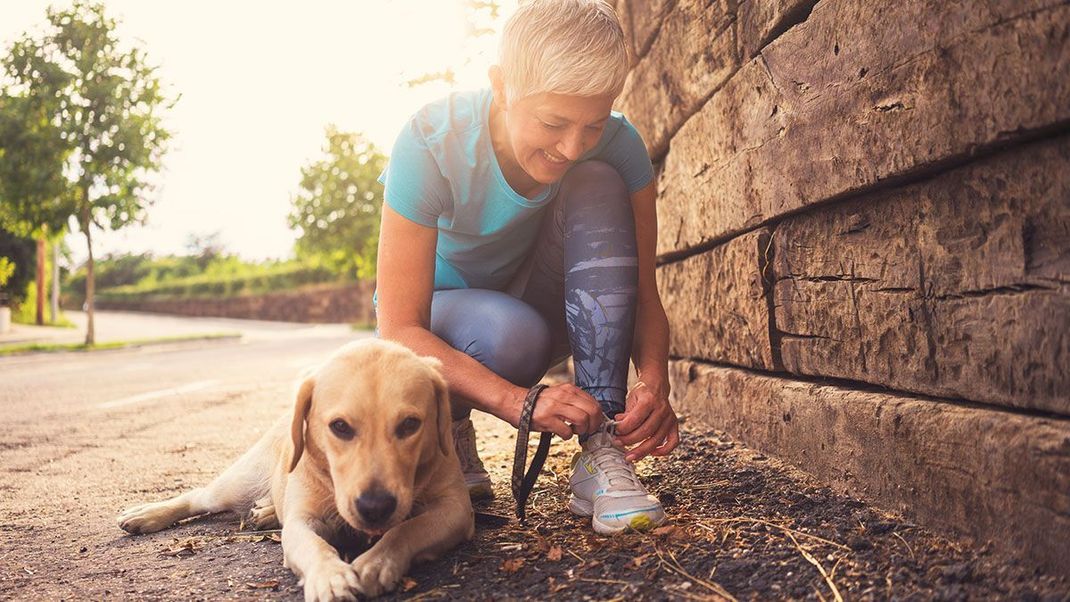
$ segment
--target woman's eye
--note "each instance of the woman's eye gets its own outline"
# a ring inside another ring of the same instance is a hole
[[[399,438],[404,438],[409,436],[416,432],[420,428],[421,424],[420,419],[413,417],[408,417],[399,424],[396,429],[396,436]]]
[[[562,128],[564,126],[551,124],[544,122],[542,122],[543,127],[547,129],[554,130],[558,130]]]
[[[352,428],[344,421],[340,419],[334,419],[329,425],[331,431],[340,438],[347,440],[352,438],[355,434]]]

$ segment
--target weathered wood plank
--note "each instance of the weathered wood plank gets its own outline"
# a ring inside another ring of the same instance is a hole
[[[784,219],[774,233],[775,323],[781,338],[780,351],[785,369],[794,373],[848,378],[919,393],[1070,414],[1070,136],[1023,147],[909,186],[869,195],[852,202]]]
[[[782,34],[736,74],[675,135],[659,185],[660,253],[669,253],[727,237],[802,207],[866,189],[884,180],[934,172],[950,161],[964,160],[981,148],[1003,145],[1070,120],[1070,9],[1065,0],[1023,2],[1003,0],[983,4],[920,0],[878,4],[856,0],[822,0],[806,21]]]
[[[665,153],[670,137],[686,119],[696,112],[717,87],[723,84],[739,65],[735,37],[735,16],[730,9],[729,0],[681,0],[661,23],[661,30],[646,56],[633,68],[617,106],[642,134],[652,157],[657,160]],[[632,21],[639,17],[633,13]]]
[[[769,245],[769,233],[765,230],[756,230],[709,251],[681,261],[659,267],[657,271],[658,286],[671,328],[670,354],[677,356],[705,358],[721,362],[770,370],[774,369],[769,336],[769,309],[762,282],[760,260],[762,250]]]
[[[1021,415],[930,400],[807,383],[685,361],[671,362],[673,401],[678,408],[736,436],[748,444],[796,465],[841,490],[897,512],[919,523],[990,541],[1003,552],[1022,557],[1058,574],[1070,571],[1065,535],[1070,532],[1070,421]]]

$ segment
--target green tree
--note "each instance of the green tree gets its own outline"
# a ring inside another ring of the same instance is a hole
[[[74,217],[86,240],[88,253],[86,291],[88,310],[87,344],[94,344],[94,289],[92,229],[116,229],[143,221],[151,201],[146,195],[151,189],[147,176],[158,169],[170,134],[162,125],[160,111],[174,105],[163,90],[154,66],[148,65],[145,52],[136,46],[123,47],[115,32],[116,22],[105,14],[103,4],[78,0],[69,9],[47,9],[48,30],[40,37],[25,36],[13,44],[2,64],[11,83],[7,95],[48,98],[45,108],[50,114],[49,122],[60,131],[70,153],[66,165],[67,191],[62,196],[66,214]]]
[[[293,197],[289,225],[298,232],[296,247],[298,257],[319,260],[336,272],[355,275],[359,278],[374,278],[383,191],[383,186],[376,180],[386,164],[386,158],[361,134],[340,131],[332,125],[326,128],[325,157],[302,168],[300,191]]]

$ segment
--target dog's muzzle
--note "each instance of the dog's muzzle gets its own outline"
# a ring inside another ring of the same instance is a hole
[[[376,488],[361,494],[356,501],[356,508],[361,518],[370,526],[376,526],[385,523],[393,514],[397,506],[397,500],[395,496],[383,489]]]

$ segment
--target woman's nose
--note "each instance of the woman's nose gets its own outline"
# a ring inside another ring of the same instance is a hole
[[[566,133],[564,137],[558,144],[556,149],[559,154],[571,161],[577,160],[584,151],[583,131],[574,132]]]

